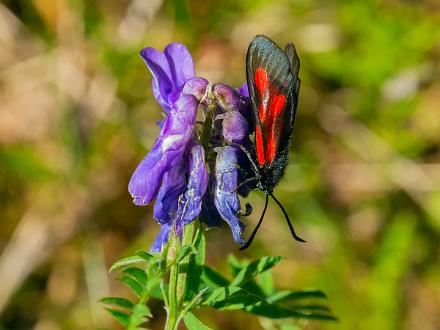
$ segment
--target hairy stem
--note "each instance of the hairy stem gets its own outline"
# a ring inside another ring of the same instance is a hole
[[[189,256],[186,256],[180,263],[178,279],[177,285],[177,289],[178,303],[179,307],[183,306],[185,292],[187,275],[188,270]],[[182,242],[182,246],[191,245],[194,231],[194,221],[184,227],[184,232]]]
[[[180,311],[177,296],[177,286],[179,271],[179,264],[174,261],[170,268],[169,286],[168,297],[168,303],[167,316],[166,323],[164,329],[167,330],[176,330],[178,326],[178,319]],[[178,247],[180,246],[177,241],[177,235],[173,234],[169,236],[171,240],[172,240],[170,250],[173,258],[176,258],[178,253]]]
[[[189,255],[179,262],[174,262],[170,269],[170,275],[168,297],[167,301],[168,301],[167,311],[168,313],[165,328],[165,330],[177,330],[181,319],[182,311],[184,308],[184,303],[189,257]],[[171,244],[172,253],[176,258],[179,253],[179,249],[186,245],[191,245],[193,241],[193,237],[195,224],[195,220],[193,222],[185,226],[182,239],[182,243],[176,241],[180,238],[173,234],[171,238],[173,240]]]

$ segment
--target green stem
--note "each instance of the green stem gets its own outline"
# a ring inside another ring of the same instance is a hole
[[[189,256],[178,263],[177,262],[173,263],[170,270],[170,274],[168,299],[168,313],[165,328],[165,330],[176,330],[181,320],[180,316],[182,312],[184,303],[187,274],[187,267],[189,260]],[[183,246],[192,244],[195,224],[195,220],[193,222],[185,226],[182,241],[183,243],[177,242],[178,238],[176,234],[172,235],[172,245],[171,249],[173,249],[172,253],[176,256],[179,254],[179,248]]]
[[[194,305],[199,302],[199,301],[207,290],[209,288],[204,288],[206,289],[203,289],[192,299],[182,311],[179,316],[178,323],[184,318],[185,314],[189,312]]]
[[[180,308],[183,306],[185,292],[187,275],[189,259],[191,257],[187,256],[181,261],[180,266],[178,280],[177,284],[177,288],[178,304]],[[191,245],[193,236],[194,228],[194,221],[184,227],[184,232],[182,242],[182,246]]]
[[[179,264],[176,262],[171,265],[170,270],[169,288],[168,297],[168,306],[166,323],[164,329],[165,330],[176,330],[178,326],[179,309],[177,295],[177,286],[179,271]],[[177,237],[176,235],[170,235],[172,240],[171,245],[172,252],[176,258],[178,252],[177,249],[178,245],[176,241]]]
[[[162,295],[164,300],[165,307],[168,311],[169,307],[168,296],[165,289],[165,283],[163,279],[161,279],[160,282],[160,287]]]

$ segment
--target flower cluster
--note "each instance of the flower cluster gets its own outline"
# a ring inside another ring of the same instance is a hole
[[[152,247],[152,251],[160,251],[163,244],[168,241],[171,229],[181,235],[183,226],[192,222],[197,216],[209,226],[219,226],[222,220],[227,222],[231,229],[235,241],[240,244],[244,243],[242,235],[244,228],[239,215],[248,215],[251,210],[249,205],[242,211],[238,194],[246,196],[251,188],[245,180],[253,176],[248,159],[238,146],[249,146],[250,125],[247,120],[250,111],[249,98],[246,84],[239,89],[235,89],[225,84],[211,85],[206,79],[195,76],[194,64],[191,55],[183,44],[173,43],[165,48],[164,53],[151,48],[146,48],[141,51],[141,55],[153,76],[153,90],[156,100],[162,107],[166,118],[159,124],[161,131],[152,148],[134,172],[129,184],[129,191],[136,205],[146,205],[155,200],[153,217],[163,226]]]

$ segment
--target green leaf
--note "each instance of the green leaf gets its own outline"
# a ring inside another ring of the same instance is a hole
[[[248,261],[241,261],[236,258],[233,254],[230,254],[227,259],[227,264],[230,272],[234,277],[240,272],[242,268],[246,267],[249,263]]]
[[[294,324],[281,324],[281,326],[280,330],[302,330],[301,328]]]
[[[218,310],[242,310],[257,315],[273,319],[288,318],[316,319],[323,320],[337,320],[332,315],[326,312],[320,312],[296,310],[285,307],[267,303],[264,299],[253,294],[239,287],[223,287],[215,290],[203,303]]]
[[[275,303],[283,302],[291,300],[305,299],[310,298],[327,298],[325,294],[322,291],[318,290],[303,290],[299,291],[282,291],[278,292],[267,298],[268,303]]]
[[[188,330],[211,330],[213,329],[203,324],[195,315],[190,312],[187,312],[184,317],[184,322]]]
[[[331,311],[329,307],[319,304],[314,304],[312,305],[290,305],[285,307],[289,307],[288,308],[293,310],[310,311],[310,312],[317,311],[329,312]]]
[[[139,297],[143,296],[142,295],[143,290],[141,285],[135,280],[132,278],[127,276],[123,276],[118,280],[125,284],[130,288],[131,288],[134,293]]]
[[[132,309],[134,305],[133,304],[130,300],[120,297],[105,297],[101,299],[100,298],[100,302],[104,304],[117,306],[131,310]]]
[[[134,307],[133,312],[133,314],[138,316],[151,317],[152,315],[150,309],[144,304],[138,304]]]
[[[162,249],[159,256],[157,256],[157,252],[153,254],[158,257],[156,257],[157,263],[162,273],[166,273],[167,271],[167,262],[170,245],[172,240],[168,240],[166,244],[162,246]],[[150,266],[151,268],[151,264],[150,262]]]
[[[215,289],[212,293],[203,303],[216,309],[221,310],[243,310],[246,306],[250,306],[265,300],[260,297],[251,294],[247,291],[241,288],[237,287],[220,287],[222,288]]]
[[[157,282],[151,290],[150,288],[149,297],[154,298],[159,300],[163,300],[163,297],[162,292],[160,288],[160,282],[158,279]],[[165,283],[164,286],[165,292],[168,292],[168,284]],[[151,281],[150,280],[149,285],[151,285]]]
[[[243,268],[238,273],[229,286],[240,286],[256,277],[259,274],[273,267],[281,261],[283,257],[275,256],[267,256],[257,260],[253,261]]]
[[[140,257],[146,261],[148,261],[154,258],[154,256],[144,251],[138,251],[134,254],[139,257]]]
[[[263,299],[266,299],[266,296],[264,292],[256,282],[254,279],[252,279],[241,286],[243,289]]]
[[[192,254],[196,254],[197,252],[195,248],[193,246],[189,245],[185,245],[180,249],[178,254],[176,260],[178,263],[180,262],[186,257]]]
[[[135,329],[140,325],[146,322],[148,318],[152,316],[150,309],[147,306],[143,304],[137,304],[133,309],[133,313],[130,318],[129,321],[129,329]]]
[[[272,276],[271,271],[267,270],[259,274],[257,278],[249,281],[242,286],[242,288],[258,296],[266,298],[267,296],[275,293],[276,291],[275,285]]]
[[[109,272],[111,272],[116,269],[118,269],[124,266],[137,263],[145,262],[145,259],[142,257],[135,255],[116,261],[109,270]]]
[[[147,285],[148,279],[147,275],[145,271],[137,267],[129,267],[131,268],[124,269],[124,271],[123,272],[133,277],[137,282],[143,286]]]
[[[192,298],[200,292],[201,288],[201,278],[203,271],[203,267],[205,263],[205,254],[206,244],[204,235],[202,225],[199,225],[196,235],[194,239],[193,246],[196,250],[197,253],[190,255],[187,271],[187,284],[185,292],[185,301],[187,302],[192,300]]]
[[[124,327],[127,327],[128,325],[129,319],[129,315],[123,312],[117,310],[106,308],[105,308],[112,316],[118,323]]]
[[[193,245],[196,250],[195,260],[197,265],[202,266],[205,264],[205,256],[206,244],[205,237],[203,231],[202,225],[199,225],[193,244]]]
[[[320,312],[297,310],[273,304],[269,304],[265,302],[262,302],[251,306],[247,306],[244,310],[250,313],[261,316],[273,319],[287,318],[308,319],[323,320],[332,321],[336,321],[337,319],[329,313],[325,312]]]
[[[205,286],[211,289],[216,289],[216,288],[229,286],[230,281],[227,279],[213,268],[210,267],[206,265],[203,268],[202,280]]]
[[[274,294],[276,292],[276,288],[272,274],[273,273],[269,270],[259,274],[258,283],[259,286],[263,292],[265,296],[269,296]]]

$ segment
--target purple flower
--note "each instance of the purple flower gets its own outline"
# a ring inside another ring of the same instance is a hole
[[[222,126],[223,130],[222,135],[223,133],[224,139],[228,142],[235,142],[240,143],[248,138],[249,130],[249,125],[247,121],[240,112],[236,111],[230,111],[225,114],[219,115],[215,119],[223,119],[223,123]]]
[[[163,124],[161,132],[152,149],[142,161],[135,171],[129,183],[129,191],[133,198],[136,205],[146,205],[152,201],[157,195],[164,175],[168,170],[177,165],[182,158],[188,142],[193,135],[198,103],[195,97],[191,95],[182,95],[167,116]]]
[[[245,117],[250,118],[250,111],[248,99],[243,96],[240,92],[240,89],[247,89],[247,85],[242,86],[238,91],[227,85],[223,84],[216,84],[213,89],[213,93],[216,97],[217,103],[224,112],[216,117],[216,120],[223,119],[222,128],[222,132],[224,139],[228,142],[232,142],[242,144],[247,144],[247,140],[249,139],[249,124]]]
[[[166,224],[171,225],[176,215],[178,207],[178,202],[180,195],[184,192],[186,184],[186,179],[184,174],[186,170],[184,161],[181,161],[164,173],[160,189],[158,193],[154,206],[153,217],[161,224]]]
[[[202,200],[202,205],[201,212],[199,217],[201,222],[205,223],[209,227],[220,227],[222,223],[222,218],[216,208],[214,201],[215,191],[216,179],[214,175],[211,175],[209,179],[208,187],[206,192]]]
[[[190,94],[194,95],[197,99],[199,101],[201,101],[206,98],[207,92],[207,90],[209,86],[209,81],[204,78],[199,77],[196,77],[189,79],[185,84],[182,92],[185,94]]]
[[[202,199],[208,184],[208,172],[205,164],[204,151],[200,144],[193,141],[189,143],[184,158],[178,164],[170,169],[164,174],[161,187],[158,194],[154,207],[154,218],[163,226],[151,249],[153,251],[160,251],[161,247],[169,240],[169,232],[173,225],[175,225],[180,236],[182,231],[182,226],[191,222],[198,216],[201,210]],[[188,180],[185,179],[188,175]]]
[[[167,115],[165,119],[160,122],[161,132],[153,147],[135,171],[129,183],[129,191],[136,205],[147,205],[156,197],[153,216],[162,226],[161,231],[153,245],[152,250],[160,250],[161,246],[168,240],[170,230],[174,225],[179,228],[195,219],[200,212],[202,199],[208,185],[208,174],[204,157],[204,151],[194,133],[194,129],[199,101],[203,99],[209,82],[205,79],[195,77],[193,60],[187,49],[181,44],[174,43],[167,46],[163,53],[148,47],[142,50],[141,54],[153,76],[153,91],[156,99],[162,106]]]
[[[163,224],[159,233],[156,237],[150,249],[151,252],[160,252],[162,249],[163,245],[164,245],[168,242],[170,233],[173,227],[173,224]],[[176,231],[179,238],[182,234],[182,225],[178,224],[175,224]]]
[[[239,89],[238,87],[238,92],[244,97],[248,99],[250,98],[249,93],[248,87],[246,81]]]
[[[195,76],[193,60],[187,49],[181,44],[174,43],[167,46],[163,53],[151,48],[142,49],[141,54],[153,76],[153,91],[156,99],[164,109],[166,116],[160,123],[161,131],[152,148],[136,169],[129,183],[129,191],[136,205],[146,205],[155,199],[153,216],[162,227],[151,248],[152,251],[160,251],[169,239],[171,230],[176,230],[177,235],[181,235],[184,226],[199,216],[208,226],[219,225],[223,219],[230,226],[235,241],[240,244],[244,243],[242,236],[244,226],[239,217],[251,209],[246,205],[246,212],[242,212],[238,193],[245,197],[251,187],[240,183],[252,175],[249,161],[243,152],[232,144],[250,145],[250,125],[246,118],[250,118],[250,107],[246,83],[238,90],[224,84],[217,84],[212,87],[206,79]],[[214,119],[214,123],[196,122],[197,118],[206,118],[208,114]],[[203,132],[204,148],[199,142]],[[211,156],[205,157],[205,150],[210,150]],[[199,109],[202,115],[196,116]],[[214,150],[218,156],[213,157]]]
[[[202,199],[208,185],[208,180],[209,178],[207,168],[205,162],[205,154],[203,148],[200,144],[193,142],[191,146],[188,149],[188,156],[189,160],[188,167],[188,173],[189,177],[185,193],[180,196],[178,203],[178,216],[176,221],[187,224],[193,221],[199,214],[201,210]]]
[[[161,52],[149,47],[142,49],[141,55],[151,72],[153,76],[152,86],[154,95],[156,99],[162,106],[167,114],[179,97],[182,89],[187,80],[195,76],[194,64],[190,53],[184,45],[177,43],[170,44]]]
[[[244,241],[242,237],[242,231],[244,230],[244,226],[238,217],[241,209],[240,203],[236,189],[238,184],[237,163],[237,148],[226,146],[224,147],[216,148],[217,156],[215,170],[215,175],[216,181],[215,188],[214,203],[222,219],[226,221],[230,227],[235,241],[240,244],[244,244]]]
[[[241,95],[240,90],[235,89],[225,84],[216,84],[213,88],[213,94],[215,95],[217,103],[220,107],[226,111],[240,111],[245,112],[248,107],[248,103],[246,98]]]
[[[164,224],[162,226],[160,231],[152,245],[150,249],[151,252],[160,252],[162,248],[162,246],[168,242],[169,238],[169,234],[172,227],[172,225]]]

